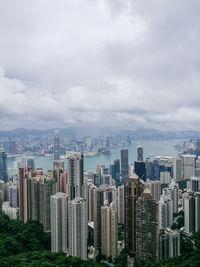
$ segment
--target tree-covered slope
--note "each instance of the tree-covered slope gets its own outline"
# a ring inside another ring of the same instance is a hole
[[[72,257],[66,257],[64,253],[51,253],[50,248],[50,234],[44,232],[41,224],[37,222],[33,221],[29,221],[24,224],[23,222],[15,220],[11,220],[5,215],[0,212],[0,266],[4,267],[21,266],[73,266],[88,267],[92,266],[97,267],[103,266],[103,264],[82,261],[81,259]]]

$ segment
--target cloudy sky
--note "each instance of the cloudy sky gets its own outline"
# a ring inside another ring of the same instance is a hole
[[[43,129],[72,126],[77,126],[111,127],[121,129],[154,128],[161,130],[200,129],[200,0],[194,0],[58,0],[0,0],[0,130],[22,127]]]

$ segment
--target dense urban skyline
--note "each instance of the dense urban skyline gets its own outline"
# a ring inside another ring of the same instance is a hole
[[[2,210],[0,217],[5,218],[5,214],[12,220],[18,220],[25,223],[41,223],[40,229],[46,231],[48,242],[45,247],[53,252],[63,252],[68,256],[77,257],[83,260],[92,260],[94,266],[107,262],[116,264],[116,266],[135,266],[135,262],[141,265],[155,263],[159,260],[181,260],[181,257],[188,257],[188,245],[191,253],[198,252],[199,246],[196,242],[200,233],[200,139],[190,139],[174,146],[176,153],[173,157],[165,155],[161,156],[150,154],[146,158],[143,146],[135,146],[136,154],[135,160],[130,159],[128,148],[121,147],[132,143],[130,138],[114,137],[95,138],[87,137],[82,140],[73,140],[69,138],[62,138],[57,129],[51,139],[45,138],[38,144],[33,136],[25,139],[25,143],[19,143],[12,140],[0,140],[2,148],[0,150],[0,206]],[[105,154],[110,154],[117,146],[121,146],[119,159],[115,158],[111,163],[100,164],[100,158]],[[98,160],[95,170],[84,170],[84,163],[87,156],[93,157],[98,153]],[[40,160],[41,167],[37,167],[35,162],[38,155],[52,158],[51,165],[48,170],[44,170],[44,161]],[[8,173],[8,161],[11,156],[14,160],[14,167],[18,170],[12,174]],[[2,230],[4,235],[1,242],[6,242],[4,230]],[[32,244],[28,251],[34,251]],[[30,151],[37,149],[36,155]],[[116,263],[123,258],[121,264]],[[67,160],[67,167],[63,162]],[[42,242],[42,236],[38,239]],[[57,266],[55,260],[53,265]],[[18,149],[18,155],[15,154]],[[35,240],[32,236],[31,240]]]
[[[200,3],[196,1],[177,0],[172,2],[167,1],[121,0],[62,0],[26,1],[22,0],[14,1],[2,0],[0,4],[0,114],[0,122],[2,130],[12,129],[20,127],[31,128],[59,128],[78,125],[83,128],[89,125],[127,129],[145,128],[168,129],[194,129],[199,130],[199,101],[200,97],[199,84],[199,53],[198,49],[199,37],[199,13]]]

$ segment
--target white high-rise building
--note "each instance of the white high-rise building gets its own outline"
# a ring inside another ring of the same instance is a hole
[[[183,175],[184,173],[184,179],[189,179],[194,176],[195,176],[195,160],[196,156],[195,155],[191,155],[188,154],[184,155],[183,156],[184,166],[184,170]]]
[[[180,255],[180,233],[179,231],[175,231],[168,228],[163,231],[161,231],[160,238],[160,246],[159,248],[160,260],[176,257]]]
[[[115,209],[114,203],[111,203],[108,207],[108,203],[101,207],[101,239],[102,251],[102,255],[104,255],[108,257],[116,258],[118,255],[118,242],[117,244],[118,238],[118,217],[117,212]]]
[[[171,180],[170,173],[171,172],[165,171],[161,172],[160,173],[160,183],[163,184],[169,184]]]
[[[160,199],[161,191],[160,181],[156,180],[155,180],[151,182],[151,187],[152,197],[157,203]]]
[[[188,196],[184,198],[184,218],[185,232],[189,234],[192,232],[194,232],[195,226],[195,206],[194,197],[192,196]]]
[[[147,180],[145,184],[145,188],[147,188],[151,191],[152,197],[157,203],[160,199],[161,191],[160,181],[156,180],[152,181],[148,179]]]
[[[200,193],[191,193],[191,194],[185,197],[184,200],[184,213],[185,231],[186,233],[191,234],[189,233],[200,231]]]
[[[173,169],[173,178],[174,178],[176,182],[182,180],[182,174],[183,164],[183,160],[180,158],[176,158],[175,160],[174,158]]]
[[[168,196],[164,195],[163,194],[160,198],[160,201],[158,202],[159,206],[159,229],[171,228],[171,227],[173,223],[173,202]]]
[[[11,219],[15,219],[16,221],[19,217],[19,208],[17,208],[11,207],[9,202],[3,202],[2,207],[3,214],[4,213]]]
[[[179,193],[179,188],[177,182],[176,184],[174,180],[171,180],[173,181],[169,184],[169,188],[168,188],[165,190],[166,192],[169,196],[169,197],[173,202],[173,211],[174,213],[178,213],[178,209]]]
[[[76,197],[76,198],[70,201],[69,200],[68,210],[69,218],[68,222],[69,236],[69,255],[76,257],[79,257],[84,260],[87,260],[87,244],[88,224],[88,218],[87,203],[85,199],[78,197]]]
[[[68,199],[66,194],[64,193],[59,192],[54,195],[52,195],[50,199],[51,213],[51,251],[53,252],[57,252],[62,251],[67,254],[68,246]]]

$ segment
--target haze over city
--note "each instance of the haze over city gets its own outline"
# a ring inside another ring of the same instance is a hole
[[[1,130],[9,130],[20,127],[45,129],[75,126],[86,127],[90,126],[107,127],[121,129],[154,128],[160,130],[199,130],[199,117],[200,113],[199,104],[200,95],[199,84],[199,28],[200,20],[199,16],[200,2],[193,0],[170,1],[118,0],[42,0],[20,0],[16,1],[0,0],[0,120]]]

